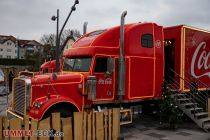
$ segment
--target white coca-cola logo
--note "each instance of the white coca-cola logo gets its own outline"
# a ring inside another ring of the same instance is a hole
[[[207,46],[205,41],[204,43],[204,41],[200,43],[196,49],[193,55],[192,61],[191,64],[191,72],[192,76],[196,77],[194,78],[199,78],[203,76],[208,76],[210,79],[210,52],[208,52],[205,50]],[[197,74],[195,73],[195,69],[200,70],[204,70],[205,72]],[[197,59],[197,63],[196,65],[196,61]],[[200,57],[199,55],[200,53]]]

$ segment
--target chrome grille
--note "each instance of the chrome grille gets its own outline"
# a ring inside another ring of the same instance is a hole
[[[25,111],[25,105],[26,101],[25,98],[26,100],[25,95],[26,95],[25,91],[26,93],[25,85],[25,81],[20,79],[14,79],[14,85],[13,102],[14,112],[15,112],[21,115],[24,115]]]

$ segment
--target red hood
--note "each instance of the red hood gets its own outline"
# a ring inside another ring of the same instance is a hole
[[[53,75],[52,73],[48,73],[48,74],[37,75],[33,78],[32,79],[32,85],[43,84],[51,84],[66,83],[77,82],[81,82],[83,78],[83,75],[78,73],[62,73],[56,74],[56,78],[57,76],[56,80],[53,79]]]

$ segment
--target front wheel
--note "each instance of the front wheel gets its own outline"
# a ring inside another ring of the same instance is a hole
[[[50,115],[53,113],[60,113],[60,117],[62,118],[73,117],[73,112],[71,112],[71,111],[64,108],[59,108],[61,109],[56,109],[53,111],[52,111]]]

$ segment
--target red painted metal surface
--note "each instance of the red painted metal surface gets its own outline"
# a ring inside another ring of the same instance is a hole
[[[185,45],[184,64],[183,63],[185,71],[184,73],[184,77],[190,78],[188,73],[190,73],[193,77],[197,78],[204,83],[210,87],[210,31],[209,33],[200,31],[195,29],[185,28],[185,39],[184,41]],[[200,88],[204,88],[204,85],[200,85],[199,89]]]
[[[161,95],[161,88],[164,78],[164,63],[168,63],[164,59],[164,40],[175,39],[174,66],[174,70],[179,74],[184,77],[187,71],[188,72],[196,76],[205,83],[209,85],[210,69],[210,35],[209,33],[181,26],[183,25],[165,28],[154,23],[137,23],[135,24],[129,24],[125,25],[125,51],[126,67],[125,90],[125,95],[123,98],[123,102],[132,102],[149,99],[159,98]],[[106,30],[89,33],[83,36],[74,43],[72,48],[64,51],[63,57],[92,57],[90,69],[88,72],[72,72],[62,71],[57,74],[57,80],[53,80],[52,74],[36,75],[32,80],[32,89],[31,108],[29,112],[30,116],[39,119],[41,119],[46,110],[53,105],[60,102],[69,102],[78,108],[78,111],[82,111],[85,106],[91,107],[92,104],[109,103],[114,103],[117,99],[118,74],[117,67],[117,60],[119,56],[119,49],[120,27],[118,26]],[[112,57],[115,61],[114,71],[111,76],[106,77],[105,73],[98,73],[93,70],[95,70],[96,60],[100,57]],[[96,100],[88,100],[86,95],[84,95],[85,83],[90,75],[96,76],[97,82],[97,91]],[[141,40],[141,36],[144,34],[153,34],[153,48],[148,48],[142,47]],[[35,100],[43,103],[40,109],[34,108]],[[180,89],[184,89],[184,85],[185,83],[180,80]]]
[[[165,40],[170,39],[174,39],[175,41],[175,65],[174,70],[185,79],[190,80],[192,80],[192,76],[205,84],[201,84],[198,84],[198,88],[201,90],[206,86],[210,87],[210,46],[210,32],[208,31],[203,30],[191,27],[181,25],[179,26],[169,27],[164,29],[164,32]],[[184,91],[189,89],[190,86],[189,83],[180,79],[180,89]]]
[[[38,73],[40,74],[49,73],[53,73],[55,70],[56,65],[56,61],[54,60],[50,60],[52,61],[48,61],[44,63],[40,66],[40,70],[42,70]],[[60,65],[61,63],[60,68],[60,72],[62,68],[62,62],[60,59]]]

